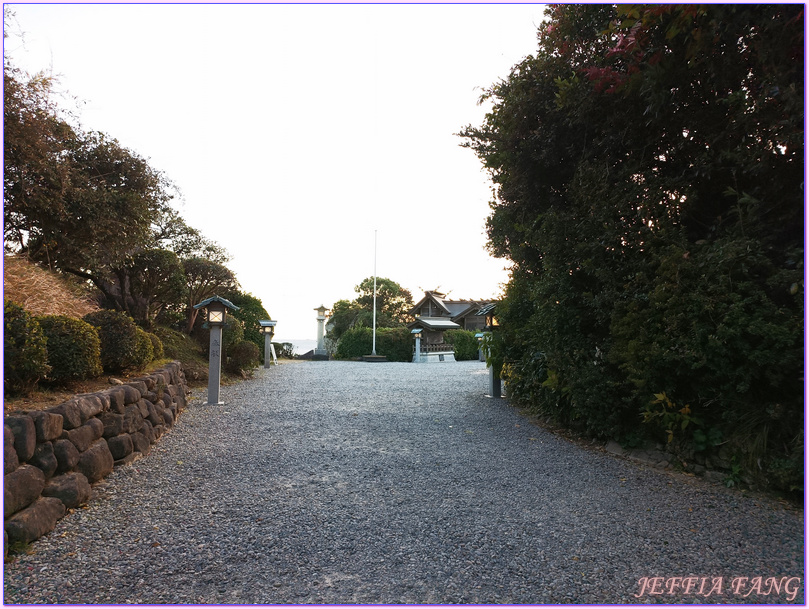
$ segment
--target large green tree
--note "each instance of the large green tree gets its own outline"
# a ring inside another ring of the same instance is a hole
[[[514,262],[505,300],[498,309],[509,381],[514,395],[574,426],[601,436],[621,436],[645,429],[695,450],[706,450],[706,438],[719,439],[771,481],[787,487],[797,479],[795,463],[802,453],[803,185],[803,7],[799,5],[560,5],[549,8],[536,55],[525,59],[483,96],[494,104],[481,127],[467,126],[462,135],[490,172],[496,194],[487,224],[491,252]]]
[[[358,296],[354,301],[343,300],[337,301],[331,308],[328,337],[337,341],[348,330],[354,327],[371,327],[373,323],[374,291],[374,277],[368,277],[354,288]],[[409,319],[408,312],[414,305],[411,292],[389,278],[376,277],[376,319],[377,327],[396,327],[404,325]]]
[[[54,100],[54,80],[39,75],[31,77],[14,68],[7,59],[4,63],[4,153],[4,246],[33,260],[92,282],[115,308],[134,314],[129,274],[135,263],[133,257],[155,247],[155,223],[166,211],[173,195],[171,184],[144,159],[105,134],[82,131],[68,122]]]
[[[202,257],[193,257],[183,261],[186,279],[186,300],[185,304],[186,320],[186,332],[191,333],[197,320],[199,310],[194,308],[195,305],[212,296],[232,292],[238,289],[239,285],[234,273],[222,264]]]
[[[42,75],[27,77],[4,58],[4,242],[6,248],[23,249],[27,247],[30,238],[41,238],[43,231],[37,219],[46,216],[51,208],[60,208],[62,195],[71,185],[72,165],[65,152],[67,146],[77,138],[75,131],[61,115],[52,97],[53,80]]]
[[[242,322],[244,329],[244,339],[253,343],[258,347],[262,364],[264,356],[264,336],[261,332],[260,320],[270,320],[270,315],[265,308],[260,299],[248,293],[243,292],[236,290],[223,293],[223,296],[239,308],[237,311],[233,311],[231,314]]]
[[[186,315],[188,328],[192,327],[197,311],[184,309],[220,290],[232,289],[236,285],[233,273],[224,266],[229,257],[224,249],[186,224],[170,203],[179,193],[166,176],[149,165],[148,161],[103,133],[82,131],[75,120],[60,109],[53,79],[40,75],[31,76],[14,67],[6,55],[4,69],[4,248],[57,270],[76,276],[98,288],[104,306],[126,312],[145,327],[150,327],[161,312],[167,310]],[[6,26],[10,16],[5,12]]]
[[[185,270],[177,255],[170,250],[155,248],[141,251],[134,255],[126,270],[126,275],[121,277],[122,285],[127,285],[131,303],[129,307],[133,313],[133,318],[145,327],[150,328],[158,316],[167,308],[175,307],[183,302],[187,290]]]
[[[374,285],[376,285],[376,300],[377,324],[382,327],[394,327],[405,324],[409,320],[408,312],[413,306],[412,294],[395,281],[382,277],[370,277],[363,280],[359,285],[355,286],[355,291],[358,295],[354,302],[367,311],[373,311],[374,301]]]

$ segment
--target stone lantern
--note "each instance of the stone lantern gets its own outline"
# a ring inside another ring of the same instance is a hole
[[[277,359],[272,340],[277,322],[273,320],[259,320],[261,332],[264,336],[265,355],[264,360],[264,368],[269,368],[270,356],[274,364],[277,365]]]
[[[207,312],[207,325],[210,329],[209,364],[208,395],[208,405],[214,405],[223,404],[219,400],[222,352],[222,329],[226,322],[227,309],[240,310],[237,306],[225,299],[218,296],[214,296],[194,305],[195,309],[205,308]]]
[[[499,324],[496,315],[497,302],[486,305],[475,313],[476,316],[483,316],[485,320],[485,327],[479,337],[482,346],[480,358],[483,361],[487,360],[484,353],[487,347],[485,340],[492,338],[491,334],[499,330]],[[494,362],[488,362],[489,380],[488,386],[489,392],[488,397],[499,398],[502,396],[501,379],[501,364]]]
[[[317,319],[318,324],[317,335],[317,347],[314,352],[315,355],[323,356],[329,354],[325,348],[325,322],[327,318],[327,308],[322,305],[320,307],[313,309],[318,312]]]
[[[419,327],[411,329],[411,333],[415,338],[415,347],[413,361],[415,363],[421,363],[421,341],[423,329]]]
[[[478,357],[479,361],[484,362],[486,361],[484,350],[484,346],[483,341],[486,334],[482,332],[475,333],[475,338],[477,339],[479,347],[478,352]]]

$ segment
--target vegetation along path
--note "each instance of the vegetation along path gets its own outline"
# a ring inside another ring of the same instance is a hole
[[[573,444],[529,423],[505,400],[485,398],[486,368],[479,362],[418,365],[345,362],[294,362],[259,371],[255,379],[222,389],[223,406],[205,406],[203,391],[148,457],[118,470],[97,488],[92,503],[61,520],[54,531],[4,567],[6,603],[457,603],[674,602],[803,602],[803,513],[772,500],[755,498],[701,481],[651,469]]]

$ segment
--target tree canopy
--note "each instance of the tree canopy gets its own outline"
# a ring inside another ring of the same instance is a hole
[[[210,296],[239,288],[233,272],[225,266],[229,258],[226,250],[187,224],[172,206],[180,191],[145,159],[105,133],[83,130],[76,119],[61,109],[53,78],[40,74],[30,75],[13,66],[7,54],[4,61],[4,251],[21,255],[51,269],[75,276],[97,288],[102,306],[126,312],[143,327],[150,328],[161,314],[185,319],[185,330],[191,332],[197,316],[193,305]],[[7,26],[11,15],[7,9],[3,15]]]
[[[802,454],[803,266],[803,6],[797,5],[558,5],[547,9],[548,22],[539,29],[537,52],[514,67],[508,77],[489,88],[482,98],[494,104],[482,125],[463,129],[464,145],[475,151],[492,177],[495,191],[487,226],[490,252],[514,262],[504,301],[498,308],[507,378],[514,396],[596,436],[621,438],[643,431],[680,445],[687,454],[721,444],[766,479],[786,487],[796,483],[797,459]]]
[[[354,288],[358,296],[354,301],[341,300],[332,305],[328,333],[330,339],[338,340],[348,330],[354,327],[371,327],[373,322],[374,277],[367,277]],[[376,277],[376,320],[378,328],[390,328],[402,326],[409,321],[408,312],[413,307],[413,300],[410,291],[404,288],[394,281],[383,277]]]

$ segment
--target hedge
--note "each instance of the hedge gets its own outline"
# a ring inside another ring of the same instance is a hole
[[[407,328],[402,327],[398,328],[378,328],[376,334],[376,355],[384,355],[391,361],[412,362],[413,348],[413,340]],[[355,327],[344,332],[339,341],[335,355],[339,359],[355,359],[371,353],[373,345],[373,330],[368,327]]]
[[[132,368],[139,370],[143,368],[154,359],[154,350],[152,341],[146,331],[139,327],[137,327],[137,345],[133,364]]]
[[[109,310],[103,310],[87,314],[83,319],[97,329],[101,345],[101,363],[105,372],[120,372],[127,369],[138,367],[145,354],[146,349],[139,334],[139,329],[131,317],[121,312]]]
[[[162,359],[164,356],[164,348],[163,344],[161,340],[157,335],[153,333],[147,332],[147,335],[152,344],[153,350],[153,359],[156,360]]]
[[[468,360],[477,360],[479,357],[479,344],[474,332],[459,329],[455,330],[449,330],[444,333],[446,342],[454,346],[454,356],[457,361]]]
[[[47,376],[48,381],[56,383],[93,378],[102,374],[100,339],[96,330],[92,325],[79,319],[60,315],[49,315],[36,318],[47,339],[47,361],[51,369]]]
[[[4,392],[28,395],[34,390],[39,380],[49,372],[47,360],[47,339],[38,322],[23,307],[4,299]]]
[[[232,346],[229,350],[225,368],[230,372],[238,374],[243,374],[252,370],[258,366],[260,362],[260,353],[258,348],[252,341],[245,339]]]

